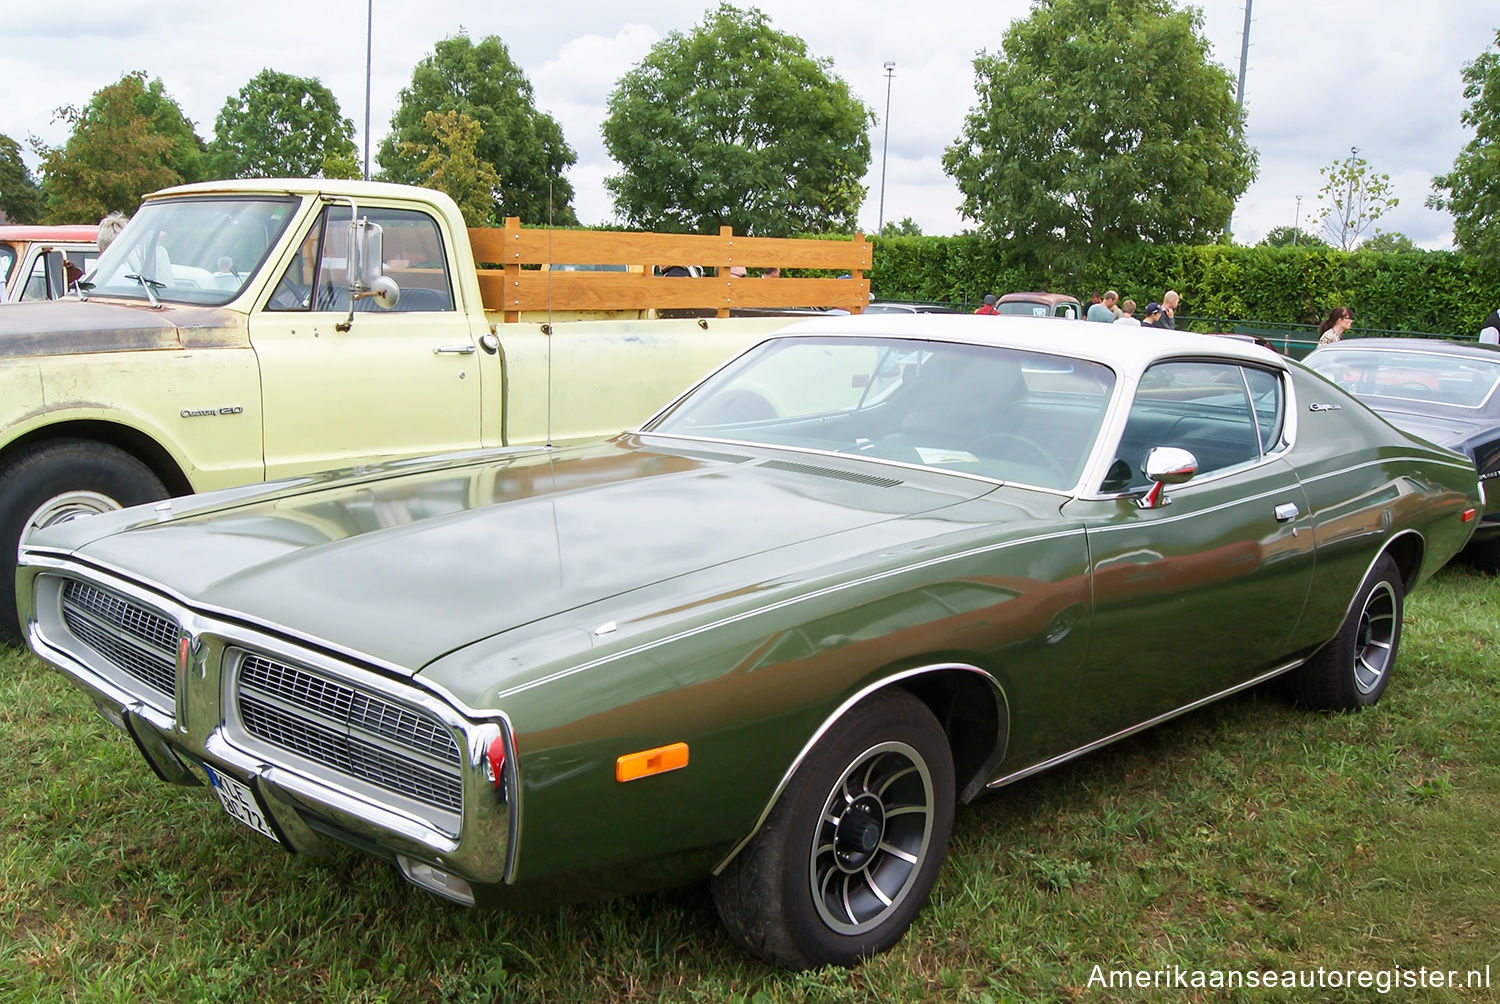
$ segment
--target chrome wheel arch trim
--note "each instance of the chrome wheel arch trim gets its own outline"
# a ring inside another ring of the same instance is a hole
[[[975,674],[990,687],[1001,725],[996,747],[981,764],[974,778],[956,786],[959,793],[982,788],[982,780],[992,768],[1002,760],[1009,735],[1009,703],[1003,687],[993,674],[974,665],[961,663],[938,663],[910,668],[884,676],[857,690],[838,705],[810,735],[779,780],[748,833],[735,844],[711,870],[711,874],[718,875],[750,842],[761,829],[792,778],[827,732],[853,708],[876,692],[912,679],[938,672],[957,671]]]

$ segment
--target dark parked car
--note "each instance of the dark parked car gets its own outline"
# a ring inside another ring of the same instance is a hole
[[[596,445],[455,455],[198,496],[51,525],[23,545],[17,591],[30,645],[85,691],[166,782],[211,784],[226,812],[268,840],[302,853],[340,840],[389,858],[411,882],[461,903],[506,906],[655,888],[709,877],[722,920],[748,950],[782,965],[852,964],[897,942],[927,898],[944,857],[956,805],[1212,701],[1278,677],[1315,707],[1358,709],[1378,701],[1397,662],[1404,597],[1468,541],[1480,495],[1465,458],[1402,433],[1308,370],[1250,344],[1172,331],[1136,339],[1078,321],[910,315],[824,318],[795,325],[720,368],[638,430]]]
[[[1486,508],[1466,555],[1493,569],[1500,566],[1500,346],[1463,342],[1393,338],[1345,339],[1317,349],[1306,358],[1306,364],[1361,400],[1397,427],[1465,454],[1474,462],[1487,496]]]

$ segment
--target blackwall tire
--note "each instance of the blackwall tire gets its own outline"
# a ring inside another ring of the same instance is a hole
[[[721,917],[731,934],[754,955],[794,970],[829,965],[851,966],[896,944],[927,900],[945,855],[954,817],[954,771],[948,739],[928,708],[904,690],[889,689],[864,700],[833,725],[800,766],[755,837],[713,881],[714,898]]]
[[[1293,693],[1304,705],[1325,710],[1358,710],[1376,704],[1387,687],[1398,656],[1404,608],[1404,583],[1397,566],[1387,554],[1378,559],[1356,593],[1345,620],[1335,637],[1292,675]]]
[[[15,579],[18,547],[41,527],[82,516],[165,498],[168,493],[160,480],[141,461],[110,445],[86,440],[59,440],[36,444],[15,454],[0,471],[0,641],[20,641],[22,636],[16,608]]]

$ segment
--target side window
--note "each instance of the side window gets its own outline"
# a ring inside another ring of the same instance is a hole
[[[1280,382],[1270,373],[1221,362],[1170,362],[1156,365],[1143,374],[1112,464],[1102,489],[1111,492],[1142,490],[1149,486],[1141,470],[1146,456],[1154,447],[1176,447],[1190,451],[1198,461],[1199,476],[1260,460],[1262,440],[1273,444],[1280,427]]]
[[[48,300],[47,259],[45,254],[39,254],[33,259],[31,271],[20,293],[19,300]]]
[[[402,294],[392,311],[382,311],[370,297],[356,300],[356,312],[393,312],[452,311],[454,307],[451,278],[444,252],[445,245],[435,219],[416,210],[362,207],[359,214],[382,226],[383,271],[397,282]],[[348,308],[347,276],[349,207],[329,206],[307,236],[274,291],[266,309],[277,311],[313,310],[347,312]]]
[[[382,227],[386,274],[396,281],[402,293],[395,310],[399,312],[422,311],[452,311],[454,307],[451,278],[440,229],[432,217],[416,210],[370,209],[366,214]]]
[[[323,224],[326,219],[326,214],[304,239],[296,254],[281,278],[266,307],[270,311],[306,311],[312,309],[312,295],[317,279],[317,268],[320,258]]]
[[[1279,444],[1282,432],[1284,416],[1283,411],[1282,382],[1279,376],[1268,371],[1245,367],[1244,374],[1260,434],[1261,453],[1273,452]]]

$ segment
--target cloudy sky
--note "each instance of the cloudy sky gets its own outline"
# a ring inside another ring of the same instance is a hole
[[[1259,152],[1259,177],[1239,203],[1234,218],[1235,237],[1246,244],[1299,217],[1304,222],[1318,206],[1319,168],[1347,156],[1352,146],[1377,170],[1389,174],[1400,205],[1379,223],[1431,249],[1451,246],[1451,218],[1423,207],[1434,175],[1447,171],[1471,133],[1461,127],[1463,66],[1494,44],[1500,13],[1497,0],[1253,0],[1245,93],[1249,141]],[[0,55],[0,130],[24,145],[32,135],[53,146],[68,138],[55,108],[86,103],[93,92],[135,69],[160,79],[206,140],[223,101],[263,68],[317,78],[331,88],[364,139],[367,0],[268,0],[232,5],[190,0],[114,0],[59,16],[56,5],[17,4],[8,12]],[[941,167],[941,151],[955,140],[975,100],[972,59],[981,49],[997,52],[1007,25],[1030,10],[1030,0],[913,3],[905,0],[763,0],[757,4],[779,30],[801,36],[881,117],[872,131],[872,164],[861,224],[874,233],[880,204],[882,145],[888,123],[883,218],[913,218],[926,234],[953,234],[973,225],[957,212],[960,195]],[[473,39],[498,34],[535,86],[538,107],[556,117],[579,158],[571,173],[579,218],[592,224],[614,221],[602,181],[615,170],[599,136],[607,98],[617,80],[670,31],[690,31],[714,5],[710,0],[554,0],[543,4],[373,0],[373,68],[369,107],[372,158],[414,65],[441,39],[464,28]],[[1214,60],[1238,75],[1246,0],[1204,0],[1200,7]],[[889,82],[882,65],[897,63]]]

